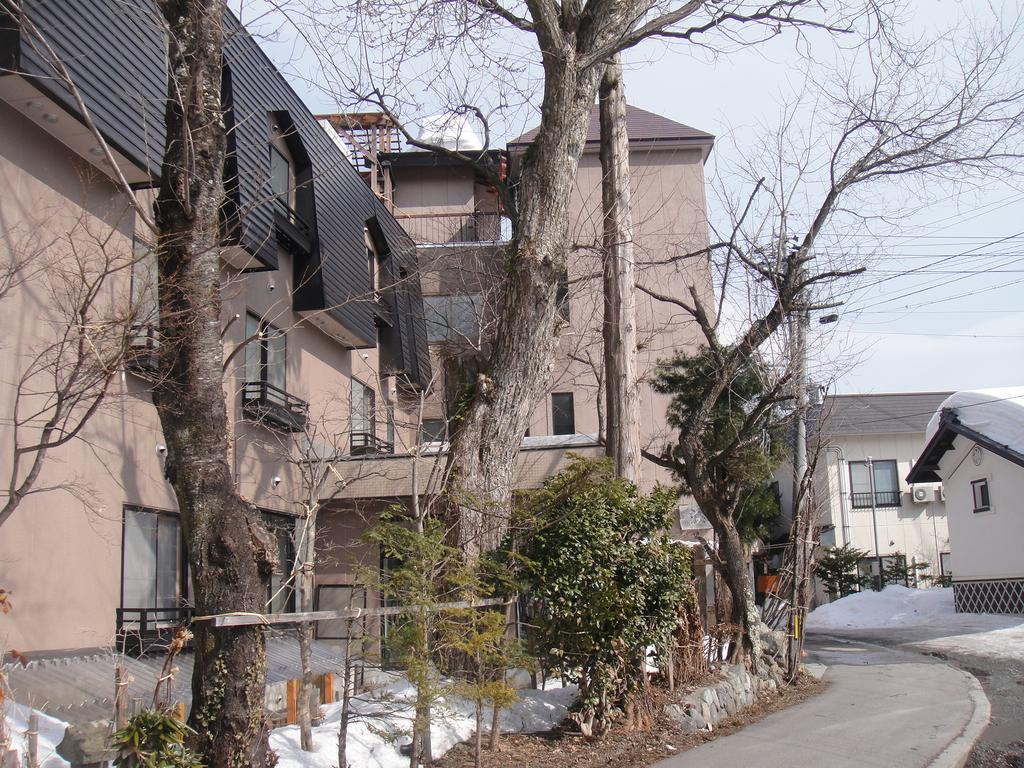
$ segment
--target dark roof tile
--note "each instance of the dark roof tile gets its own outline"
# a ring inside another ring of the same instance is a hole
[[[714,136],[705,132],[631,105],[627,105],[627,132],[631,142],[688,141],[713,142]],[[599,105],[592,106],[586,138],[586,144],[597,144],[600,137]],[[509,146],[529,144],[536,136],[539,130],[538,126],[509,142]]]

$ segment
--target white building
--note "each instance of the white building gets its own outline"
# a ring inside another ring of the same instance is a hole
[[[878,577],[880,558],[884,564],[902,554],[908,563],[929,563],[928,574],[934,579],[949,573],[951,548],[945,505],[939,479],[911,484],[904,480],[920,453],[929,419],[950,392],[835,395],[825,398],[816,412],[822,443],[814,484],[814,502],[820,511],[823,546],[851,545],[868,553],[862,562],[861,573]],[[791,492],[791,483],[779,483],[784,495],[782,508]]]
[[[943,400],[929,422],[920,456],[907,477],[911,483],[943,483],[953,550],[952,568],[956,610],[970,612],[1024,613],[1024,558],[1021,547],[1024,535],[1024,388],[1014,388],[959,392]]]

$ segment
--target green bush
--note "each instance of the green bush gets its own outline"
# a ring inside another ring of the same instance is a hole
[[[690,574],[688,550],[670,542],[667,536],[676,504],[676,494],[662,488],[645,497],[630,483],[614,476],[610,462],[576,459],[568,468],[522,499],[518,560],[537,628],[534,646],[547,652],[549,663],[580,686],[579,720],[582,731],[598,733],[607,729],[618,705],[644,682],[642,671],[647,647],[665,648],[687,596]]]
[[[112,737],[113,747],[119,751],[114,763],[120,768],[204,768],[200,756],[185,746],[185,740],[192,730],[170,711],[159,709],[142,711],[130,719],[124,728],[114,733]]]

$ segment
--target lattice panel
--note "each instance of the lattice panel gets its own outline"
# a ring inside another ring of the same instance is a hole
[[[981,613],[1001,613],[1024,614],[1024,579],[1007,579],[1003,580],[979,581],[953,583],[955,608],[956,612]]]

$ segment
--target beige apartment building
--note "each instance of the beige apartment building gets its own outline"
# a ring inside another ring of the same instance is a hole
[[[12,18],[0,18],[0,55],[9,74],[0,75],[0,272],[5,278],[0,313],[6,339],[0,346],[0,455],[2,502],[27,476],[46,422],[56,417],[57,431],[73,429],[95,400],[95,413],[65,442],[49,450],[31,492],[0,528],[0,587],[10,593],[11,612],[0,619],[0,640],[31,657],[105,648],[156,635],[189,615],[189,582],[173,492],[164,475],[169,457],[150,395],[160,341],[152,237],[111,170],[68,89],[55,80],[53,63]],[[230,456],[239,493],[259,507],[279,546],[279,566],[267,579],[268,611],[313,607],[315,594],[296,594],[289,581],[310,493],[309,468],[324,460],[355,466],[360,456],[416,440],[402,433],[413,420],[406,412],[430,381],[418,281],[396,279],[401,272],[415,273],[414,244],[352,167],[334,135],[316,120],[233,16],[229,14],[224,91],[228,140],[222,269],[224,385],[230,428]],[[164,44],[154,4],[98,1],[95,15],[82,16],[70,0],[35,11],[33,20],[69,70],[93,121],[114,151],[119,168],[144,206],[152,201],[163,143]],[[76,365],[88,367],[109,358],[117,361],[80,385],[67,385]],[[80,397],[71,414],[55,417],[58,400]],[[127,356],[110,358],[114,347],[127,331]],[[81,24],[92,47],[81,48],[75,31]],[[102,401],[92,395],[110,383]]]

